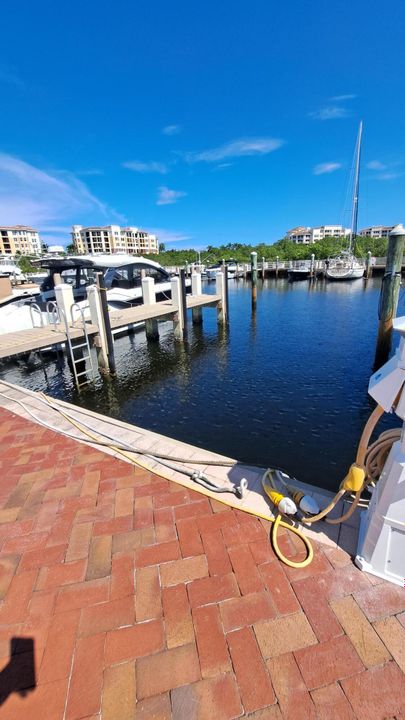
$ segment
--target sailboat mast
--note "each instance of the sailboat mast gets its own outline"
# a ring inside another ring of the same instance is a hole
[[[352,250],[352,244],[357,232],[358,208],[359,186],[360,163],[361,151],[361,144],[363,123],[360,121],[359,129],[356,148],[356,159],[355,176],[353,198],[352,217],[351,222],[350,245],[350,253]]]

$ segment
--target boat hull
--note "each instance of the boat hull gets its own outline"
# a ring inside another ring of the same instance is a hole
[[[340,268],[342,269],[334,268],[326,270],[326,276],[329,280],[336,281],[348,280],[359,279],[364,276],[364,267],[360,267],[356,268]]]

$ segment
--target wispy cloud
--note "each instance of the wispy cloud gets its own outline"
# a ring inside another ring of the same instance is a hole
[[[185,154],[185,158],[189,163],[204,162],[219,162],[224,159],[238,157],[260,155],[265,155],[278,149],[284,144],[283,140],[267,137],[252,137],[250,138],[242,138],[231,141],[219,147],[199,152],[189,152]]]
[[[386,181],[395,179],[403,175],[403,173],[399,172],[390,171],[388,172],[380,173],[375,176],[376,180]]]
[[[313,174],[316,175],[328,174],[334,172],[342,167],[341,163],[331,162],[327,162],[325,163],[321,163],[316,165],[313,169]]]
[[[388,166],[385,164],[377,160],[367,162],[366,167],[369,169],[379,171],[386,170]]]
[[[316,111],[309,113],[309,116],[315,119],[320,120],[329,120],[345,118],[350,116],[350,112],[346,108],[338,106],[332,105],[330,106],[326,106]]]
[[[168,171],[167,165],[164,164],[164,163],[152,161],[147,162],[139,161],[127,161],[122,163],[122,166],[136,172],[143,173],[155,173],[166,174]]]
[[[187,195],[187,193],[183,191],[178,191],[170,189],[165,186],[160,186],[158,189],[158,197],[156,203],[158,205],[163,205],[174,204],[181,198]]]
[[[104,175],[104,170],[95,168],[92,168],[88,169],[75,171],[76,175],[87,176],[99,176]]]
[[[5,224],[28,224],[41,227],[55,224],[59,221],[69,223],[73,221],[80,222],[80,218],[86,214],[90,214],[105,218],[109,218],[125,222],[125,218],[100,200],[93,194],[84,183],[71,173],[59,171],[48,172],[40,169],[14,156],[0,153],[0,216]]]
[[[353,99],[354,99],[358,96],[355,94],[344,94],[342,95],[334,96],[330,98],[332,102],[340,102],[347,101]]]
[[[182,232],[169,230],[170,229],[158,228],[154,227],[149,231],[157,235],[159,242],[169,245],[169,244],[181,242],[188,241],[193,239],[191,235]]]
[[[171,124],[173,125],[168,125],[164,127],[163,126],[162,133],[169,136],[180,134],[181,130],[181,126],[176,124]]]
[[[14,86],[20,89],[25,89],[25,83],[18,75],[15,68],[11,66],[0,64],[0,81]]]
[[[212,169],[214,170],[212,171],[216,171],[225,169],[234,165],[234,163],[228,162],[223,162],[225,163],[221,163]]]

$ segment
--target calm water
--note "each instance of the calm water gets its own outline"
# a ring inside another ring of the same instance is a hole
[[[335,489],[353,459],[360,434],[371,408],[366,392],[374,358],[380,279],[365,283],[361,280],[344,283],[268,281],[258,283],[256,312],[252,308],[250,283],[242,280],[229,282],[230,306],[230,330],[218,329],[215,309],[204,310],[204,327],[196,329],[190,324],[189,341],[184,347],[174,342],[170,322],[160,326],[160,343],[147,345],[143,331],[117,340],[115,345],[118,378],[104,381],[99,378],[94,389],[76,392],[69,369],[50,360],[45,366],[29,371],[24,366],[9,365],[1,367],[0,376],[7,380],[66,400],[202,447],[235,457],[244,462],[265,466],[277,464],[304,481]],[[381,424],[381,429],[396,422],[390,417]],[[397,314],[405,314],[405,308],[401,299]],[[204,291],[215,292],[214,285],[208,285]]]

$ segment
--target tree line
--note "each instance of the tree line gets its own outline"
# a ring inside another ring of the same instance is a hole
[[[348,238],[326,237],[318,242],[310,245],[297,244],[287,238],[282,239],[272,244],[261,243],[256,245],[237,243],[230,243],[216,247],[212,245],[207,245],[206,249],[198,251],[194,248],[166,250],[163,242],[159,246],[159,256],[148,254],[143,256],[149,259],[154,260],[165,266],[183,266],[187,264],[196,263],[200,257],[202,263],[206,265],[215,264],[224,259],[239,262],[249,262],[251,252],[257,252],[259,263],[264,256],[266,261],[273,261],[278,257],[280,261],[289,260],[301,260],[310,259],[312,252],[316,259],[325,259],[338,254],[348,248]],[[360,258],[364,258],[369,250],[374,257],[385,257],[387,253],[388,239],[357,236],[353,242],[353,253]],[[29,257],[19,256],[18,263],[23,272],[33,272],[39,269],[33,266]],[[74,245],[70,245],[65,249],[68,254],[75,254]]]
[[[160,243],[158,259],[161,264],[167,266],[178,266],[197,262],[200,254],[202,264],[214,264],[222,259],[240,262],[249,262],[251,252],[257,252],[259,262],[263,256],[266,261],[272,261],[278,257],[280,261],[287,260],[301,260],[310,259],[312,252],[316,259],[325,259],[338,254],[342,251],[348,249],[348,238],[327,237],[313,244],[297,244],[286,237],[272,244],[261,243],[256,245],[237,243],[230,243],[216,247],[208,244],[206,249],[198,252],[194,248],[175,250],[176,249],[166,250],[164,245]],[[353,253],[360,258],[364,258],[369,250],[374,257],[386,257],[388,242],[388,238],[374,238],[355,236],[353,243]],[[151,260],[156,259],[156,255],[144,255]]]

